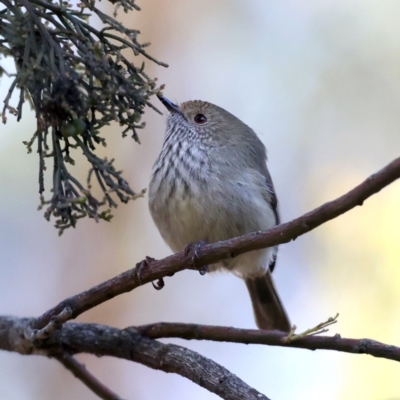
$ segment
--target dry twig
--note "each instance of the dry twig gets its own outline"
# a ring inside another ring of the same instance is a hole
[[[106,386],[87,370],[85,365],[76,360],[76,359],[69,354],[65,352],[59,355],[53,355],[53,358],[56,358],[67,369],[77,378],[81,381],[91,390],[102,399],[107,400],[123,400],[122,398]]]

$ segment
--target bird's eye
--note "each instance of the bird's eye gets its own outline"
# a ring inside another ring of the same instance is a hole
[[[197,124],[203,124],[207,122],[207,118],[202,114],[197,114],[194,118],[194,122]]]

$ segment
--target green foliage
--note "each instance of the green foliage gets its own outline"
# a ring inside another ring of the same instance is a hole
[[[144,71],[144,64],[139,68],[131,64],[126,57],[127,52],[144,56],[162,66],[167,66],[146,54],[145,46],[137,42],[138,31],[126,28],[114,18],[105,14],[95,6],[95,1],[83,0],[75,8],[66,1],[24,0],[0,0],[7,7],[0,10],[0,55],[12,57],[15,61],[17,72],[6,96],[1,120],[6,124],[8,113],[16,116],[20,121],[24,102],[27,98],[36,112],[37,126],[31,140],[24,142],[29,153],[35,145],[39,156],[39,191],[41,195],[41,208],[46,205],[45,218],[56,217],[56,226],[61,234],[68,227],[75,226],[78,219],[86,216],[109,221],[112,217],[109,209],[117,206],[114,196],[124,203],[143,195],[132,190],[111,161],[97,157],[95,152],[97,145],[106,146],[106,141],[100,134],[100,129],[114,121],[120,122],[123,137],[129,133],[138,142],[137,129],[144,128],[144,123],[140,123],[145,105],[155,108],[150,102],[150,97],[160,91],[155,82]],[[74,164],[73,153],[80,149],[91,165],[85,186],[68,171],[67,164]],[[46,201],[44,197],[44,175],[48,158],[53,160],[53,178],[52,197]],[[116,3],[126,12],[139,9],[133,0],[121,0]],[[99,201],[91,193],[92,178],[96,181],[105,196]],[[88,17],[97,15],[104,27],[99,31],[89,24]],[[19,101],[15,107],[10,104],[11,96],[15,90],[19,90]],[[0,65],[0,75],[6,71]]]

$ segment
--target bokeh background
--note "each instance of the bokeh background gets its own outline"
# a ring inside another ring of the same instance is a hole
[[[393,0],[347,1],[321,0],[268,2],[264,1],[212,0],[193,1],[177,0],[139,0],[142,11],[123,16],[125,25],[142,30],[141,40],[153,42],[148,52],[171,66],[167,70],[147,61],[147,72],[166,85],[165,95],[177,102],[193,99],[207,100],[226,108],[255,129],[268,148],[270,168],[278,195],[283,222],[288,221],[340,195],[400,155],[400,2]],[[158,259],[170,254],[155,228],[147,209],[147,198],[119,207],[112,223],[83,221],[60,237],[38,210],[37,154],[28,155],[21,141],[30,139],[35,122],[26,105],[21,123],[12,120],[0,127],[0,314],[35,316],[62,300],[134,266],[148,254]],[[352,211],[280,248],[275,280],[292,320],[302,331],[340,312],[339,322],[329,332],[355,338],[365,337],[400,346],[400,182],[396,182]],[[216,360],[273,400],[302,399],[400,399],[399,365],[392,361],[342,353],[201,342],[175,341]],[[78,318],[82,321],[104,323],[119,327],[162,321],[192,322],[255,328],[249,299],[242,281],[228,274],[203,277],[189,270],[166,280],[166,288],[156,292],[150,284],[110,301]],[[4,353],[0,353],[0,399],[95,399],[93,394],[54,360]],[[120,360],[80,355],[90,370],[124,398],[145,400],[166,399],[214,399],[218,398],[184,378]],[[118,125],[105,131],[109,145],[104,154],[115,157],[136,191],[148,186],[151,167],[161,147],[165,118],[148,109],[145,115],[147,126],[140,134],[141,146],[129,138],[121,139]],[[2,77],[0,95],[4,99],[10,82]]]

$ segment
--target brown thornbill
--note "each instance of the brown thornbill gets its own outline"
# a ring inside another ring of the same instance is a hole
[[[182,251],[189,243],[205,241],[210,243],[228,239],[254,231],[270,229],[280,223],[277,207],[277,199],[272,181],[266,165],[266,149],[253,130],[233,115],[218,106],[202,101],[186,101],[179,106],[160,96],[160,100],[169,111],[163,147],[153,167],[149,191],[149,204],[151,215],[164,240],[174,252]],[[290,331],[290,322],[275,288],[271,274],[275,266],[277,255],[277,246],[243,254],[208,267],[210,271],[227,270],[244,279],[250,294],[257,325],[260,329]]]

